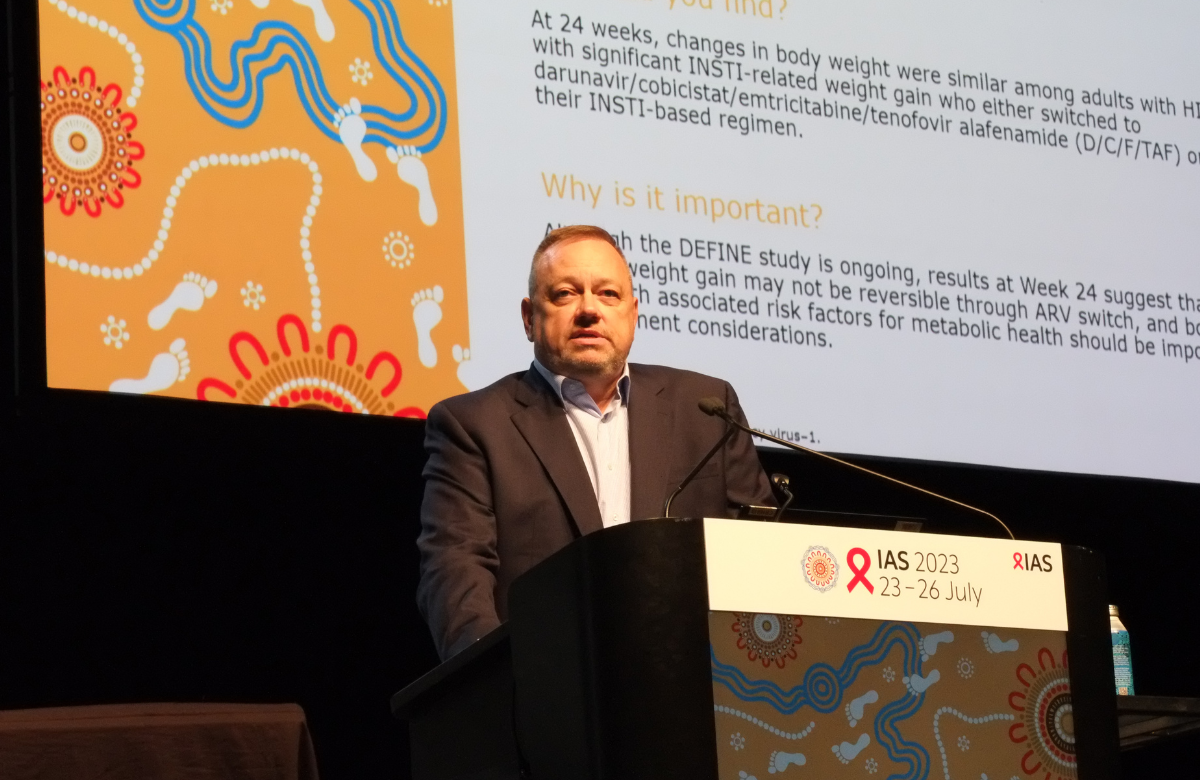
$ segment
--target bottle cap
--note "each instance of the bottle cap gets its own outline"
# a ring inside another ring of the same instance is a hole
[[[1111,605],[1111,603],[1108,607],[1108,613],[1110,617],[1119,617],[1118,608],[1116,605]]]

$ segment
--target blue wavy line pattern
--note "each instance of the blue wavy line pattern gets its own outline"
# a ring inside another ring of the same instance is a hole
[[[235,42],[229,49],[228,78],[222,78],[214,71],[214,48],[205,28],[195,20],[196,0],[133,0],[139,15],[154,29],[171,35],[182,49],[186,82],[196,99],[208,114],[223,124],[239,129],[251,126],[260,116],[265,98],[265,82],[270,76],[288,69],[303,108],[312,122],[328,137],[340,143],[335,120],[338,109],[347,101],[335,101],[326,84],[319,60],[305,36],[292,25],[279,21],[263,21],[254,26],[249,38]],[[368,131],[363,143],[413,146],[424,154],[439,146],[447,123],[447,99],[438,78],[406,43],[395,8],[386,0],[348,0],[370,24],[375,55],[384,70],[403,90],[408,104],[399,109],[363,103],[362,112]]]
[[[896,646],[901,647],[903,674],[910,677],[921,673],[920,634],[912,624],[883,622],[868,642],[851,650],[837,670],[825,663],[814,663],[806,672],[800,685],[786,689],[769,680],[751,680],[738,667],[718,661],[714,648],[710,647],[713,682],[723,685],[741,701],[766,703],[781,714],[790,715],[807,706],[820,713],[831,713],[842,705],[844,692],[852,685],[864,668],[880,664]],[[892,761],[907,765],[907,771],[889,776],[888,780],[927,780],[930,769],[930,757],[924,746],[904,739],[896,724],[911,717],[918,712],[924,701],[924,693],[917,696],[907,694],[881,708],[875,720],[875,739],[885,750]]]
[[[893,762],[908,764],[908,770],[902,773],[889,775],[888,780],[924,780],[928,778],[931,763],[928,751],[923,745],[905,740],[898,729],[896,724],[913,716],[918,712],[924,701],[924,693],[918,696],[907,695],[882,707],[875,719],[875,740],[883,746],[888,756]]]

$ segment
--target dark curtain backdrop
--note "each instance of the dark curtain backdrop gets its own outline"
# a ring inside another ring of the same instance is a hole
[[[407,777],[406,735],[387,712],[389,695],[434,665],[437,659],[415,606],[417,513],[420,502],[423,422],[88,393],[63,392],[5,415],[6,479],[0,511],[0,708],[148,701],[299,702],[308,713],[323,776],[332,780],[368,780]],[[864,463],[985,507],[1004,517],[1021,537],[1089,545],[1107,553],[1112,592],[1132,633],[1136,683],[1142,693],[1200,695],[1194,666],[1200,634],[1195,625],[1192,529],[1200,514],[1200,486],[922,463],[862,459]],[[990,534],[985,520],[801,456],[764,451],[767,468],[789,473],[803,507],[922,515],[934,529]],[[1181,776],[1198,743],[1194,739],[1125,756],[1126,777]]]

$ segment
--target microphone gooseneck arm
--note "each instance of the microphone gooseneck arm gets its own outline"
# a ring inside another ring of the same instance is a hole
[[[1009,537],[1015,541],[1015,536],[1006,524],[997,516],[979,508],[872,470],[807,447],[770,435],[742,424],[729,415],[723,402],[716,398],[706,397],[699,402],[700,409],[707,415],[721,417],[728,425],[745,431],[753,436],[778,444],[787,448],[809,453],[874,476],[976,512],[993,520],[1001,526]]]
[[[673,501],[679,494],[694,478],[698,473],[725,444],[738,429],[730,420],[726,419],[726,428],[722,436],[710,450],[706,453],[672,493],[665,499],[663,507],[663,517],[670,517],[670,508]]]

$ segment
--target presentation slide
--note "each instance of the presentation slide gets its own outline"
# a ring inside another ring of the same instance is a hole
[[[525,368],[532,354],[518,319],[531,252],[548,228],[575,223],[601,224],[618,238],[630,264],[641,313],[632,360],[694,369],[731,380],[754,427],[826,451],[1200,482],[1200,266],[1194,261],[1200,233],[1200,79],[1189,49],[1200,11],[1193,3],[868,1],[864,0],[512,0],[134,0],[85,8],[46,0],[41,6],[49,376],[50,385],[421,418],[436,401]]]

